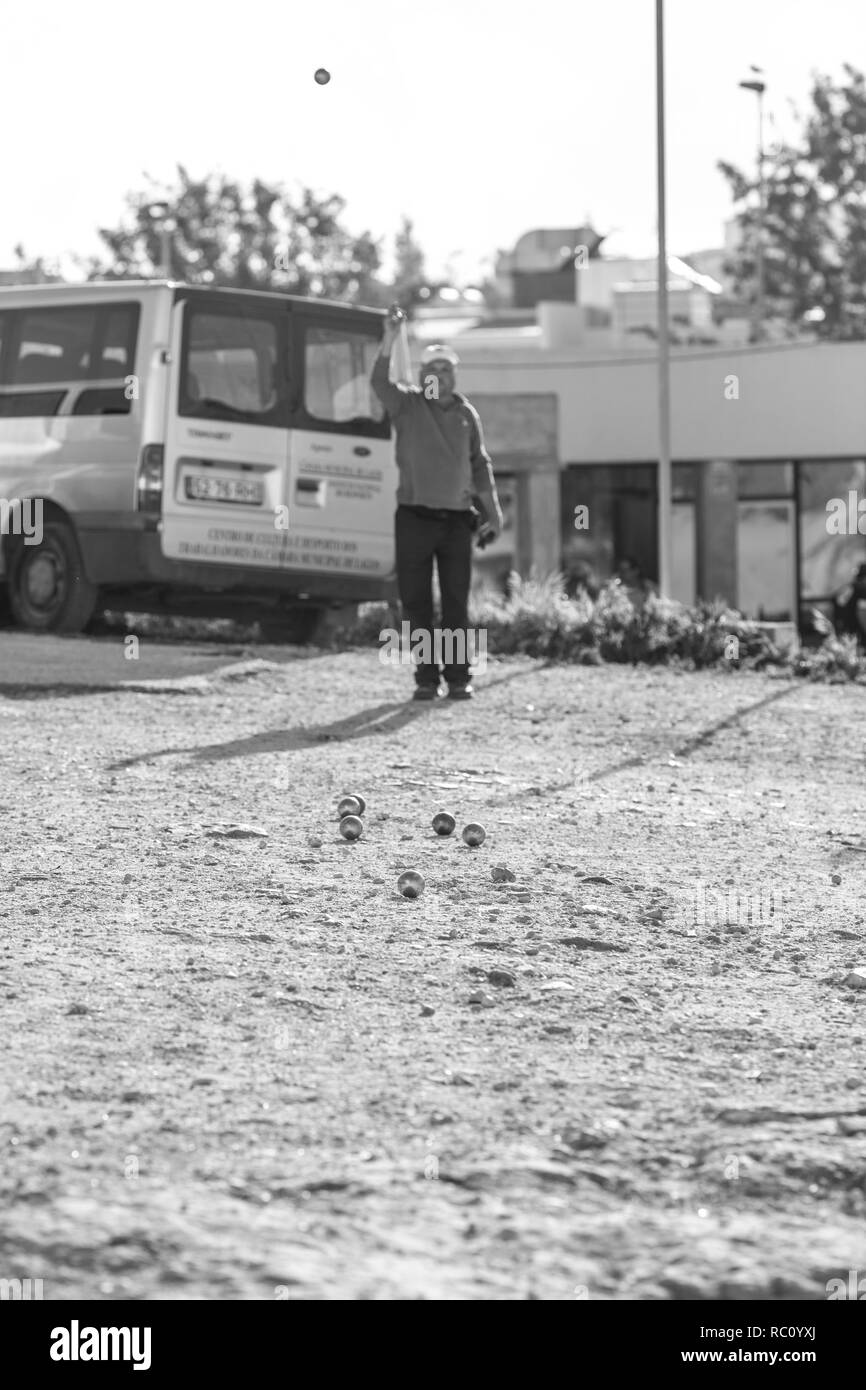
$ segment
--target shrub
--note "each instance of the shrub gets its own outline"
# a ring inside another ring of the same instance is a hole
[[[258,629],[255,621],[243,622],[225,618],[205,618],[186,616],[108,610],[95,618],[89,631],[129,634],[133,633],[164,642],[195,642],[199,641],[232,644],[254,644],[258,638]]]
[[[399,619],[386,601],[361,603],[358,607],[355,615],[342,620],[329,635],[329,644],[338,646],[379,645],[380,634],[383,630],[397,626],[399,631]]]
[[[567,580],[560,571],[540,577],[536,573],[525,579],[512,572],[506,593],[482,589],[470,597],[470,626],[486,631],[488,653],[502,655],[524,654],[542,659],[593,664],[601,661],[655,664],[677,662],[694,669],[718,665],[756,668],[769,664],[785,664],[785,658],[760,628],[720,603],[703,603],[692,609],[654,594],[634,595],[617,579],[603,585],[594,599],[583,589],[570,598],[566,591]],[[394,625],[396,619],[386,604],[370,604],[360,607],[356,621],[338,634],[348,644],[367,644],[378,639],[381,628]]]
[[[553,659],[569,659],[577,649],[591,645],[590,623],[592,614],[592,601],[584,594],[573,600],[566,597],[563,576],[557,572],[540,579],[534,576],[524,580],[514,572],[510,576],[506,595],[492,592],[474,599],[470,604],[470,625],[486,631],[488,651],[498,654],[524,654]]]
[[[469,609],[471,627],[485,631],[489,655],[525,655],[546,660],[586,664],[611,663],[678,664],[688,668],[757,669],[772,665],[806,679],[836,682],[855,680],[866,683],[866,659],[853,637],[828,637],[819,647],[788,654],[778,649],[763,629],[720,602],[698,604],[690,608],[652,593],[645,595],[627,589],[619,580],[608,581],[594,597],[581,588],[570,598],[567,579],[560,571],[543,576],[510,574],[505,594],[491,588],[472,592]],[[341,615],[325,639],[330,647],[378,646],[382,629],[400,628],[401,614],[387,602],[362,603],[353,614]],[[227,622],[141,616],[135,617],[136,630],[182,639],[205,636],[218,640],[249,641],[251,628]]]
[[[818,648],[798,651],[790,662],[793,674],[813,680],[837,683],[848,681],[866,682],[866,656],[859,647],[855,637],[846,635],[841,637],[828,637]]]

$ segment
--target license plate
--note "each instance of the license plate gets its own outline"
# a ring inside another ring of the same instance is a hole
[[[251,506],[261,506],[264,500],[264,487],[262,482],[253,480],[231,479],[199,475],[185,475],[185,497],[191,500],[232,503]]]

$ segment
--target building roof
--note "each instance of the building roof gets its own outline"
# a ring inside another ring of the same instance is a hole
[[[591,226],[585,225],[571,228],[541,228],[528,231],[519,238],[511,252],[506,254],[504,268],[515,274],[558,271],[571,262],[578,247],[586,245],[591,253],[597,250],[603,239]]]

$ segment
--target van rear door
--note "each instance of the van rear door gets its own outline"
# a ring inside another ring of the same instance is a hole
[[[290,532],[286,560],[288,568],[347,577],[388,578],[394,573],[393,523],[397,478],[389,421],[370,386],[370,375],[381,341],[383,314],[373,311],[326,304],[295,303],[292,314],[293,362],[292,377],[297,386],[292,399],[289,477]]]
[[[162,549],[167,558],[250,567],[284,568],[286,562],[287,530],[278,525],[278,509],[284,506],[289,493],[289,449],[288,445],[290,318],[290,302],[203,291],[179,291],[173,310],[171,354],[172,374],[167,411],[163,484]]]

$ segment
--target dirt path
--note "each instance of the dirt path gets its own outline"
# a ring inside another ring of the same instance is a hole
[[[0,1277],[43,1278],[47,1298],[826,1298],[826,1280],[864,1270],[866,994],[840,982],[864,957],[863,690],[764,677],[493,662],[472,706],[407,706],[406,674],[381,669],[372,655],[354,653],[177,679],[160,693],[0,689],[3,746],[0,983],[3,1029]],[[351,846],[336,835],[336,797],[355,788],[368,799],[365,838]],[[434,837],[429,821],[440,807],[488,828],[482,849]],[[426,874],[428,891],[413,903],[393,890],[405,866]],[[234,821],[262,827],[268,838],[230,839],[208,834]],[[516,882],[494,883],[494,865],[507,865]]]
[[[287,663],[319,655],[304,648],[286,646],[246,645],[239,643],[161,641],[117,635],[99,638],[34,634],[0,629],[0,698],[24,695],[38,687],[66,694],[75,690],[106,690],[159,680],[183,680],[193,676],[207,675],[229,663],[246,659],[265,659],[271,662]]]

